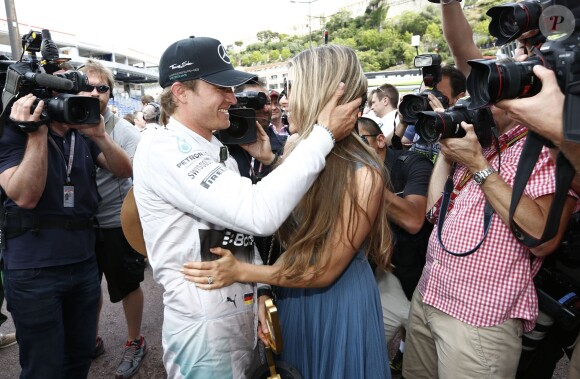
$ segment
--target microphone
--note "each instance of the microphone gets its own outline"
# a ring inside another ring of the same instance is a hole
[[[59,53],[58,49],[56,45],[51,38],[51,34],[49,30],[43,28],[42,33],[41,54],[43,59],[49,62],[59,59]]]
[[[67,79],[59,77],[44,73],[25,73],[25,78],[30,81],[41,87],[47,87],[53,90],[58,91],[68,91],[72,90],[74,85],[73,82]]]

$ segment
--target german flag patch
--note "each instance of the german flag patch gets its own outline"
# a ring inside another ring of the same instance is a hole
[[[246,305],[250,305],[253,304],[253,293],[246,293],[248,294],[244,294],[244,302]]]

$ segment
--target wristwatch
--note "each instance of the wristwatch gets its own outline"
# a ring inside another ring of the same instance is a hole
[[[473,178],[475,182],[479,185],[482,185],[487,178],[488,177],[496,171],[491,166],[479,171],[478,171],[473,174]]]

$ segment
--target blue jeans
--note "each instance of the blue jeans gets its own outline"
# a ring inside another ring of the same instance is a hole
[[[1,272],[0,273],[0,311],[4,302],[4,295],[3,280]],[[0,312],[0,326],[7,320],[7,316],[1,313],[1,310]]]
[[[87,377],[95,346],[98,302],[100,295],[100,288],[96,258],[94,257],[86,261],[74,264],[45,268],[4,270],[4,283],[7,306],[12,316],[16,329],[22,370],[20,378],[65,378],[78,379]]]

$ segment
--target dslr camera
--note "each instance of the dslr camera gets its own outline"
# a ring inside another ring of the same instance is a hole
[[[235,94],[237,101],[236,106],[229,109],[229,116],[230,124],[229,128],[218,131],[218,138],[223,144],[228,145],[245,144],[255,142],[257,138],[256,121],[256,110],[263,108],[267,101],[266,93],[253,91],[243,91]]]
[[[445,138],[460,138],[465,136],[466,132],[461,126],[461,122],[464,121],[469,124],[473,124],[475,132],[482,147],[489,147],[492,142],[492,129],[495,125],[491,112],[489,108],[485,108],[478,110],[469,110],[470,99],[468,98],[459,99],[456,104],[444,112],[422,111],[417,114],[418,120],[415,125],[416,131],[422,139],[429,143],[433,143]]]
[[[560,5],[571,11],[567,16],[553,15],[552,10],[558,7],[546,7],[547,1],[527,0],[516,4],[510,3],[492,8],[488,12],[493,18],[489,26],[490,33],[500,41],[511,41],[527,31],[538,27],[539,23],[550,24],[556,28],[558,20],[574,25],[569,34],[555,35],[554,39],[548,38],[539,49],[534,48],[534,54],[523,62],[496,60],[472,60],[468,62],[472,68],[467,80],[467,88],[472,98],[470,109],[479,109],[490,106],[502,100],[535,96],[541,89],[541,81],[534,75],[532,68],[536,65],[541,65],[554,71],[560,88],[566,96],[564,112],[564,133],[566,138],[580,143],[580,128],[576,123],[580,115],[580,66],[576,63],[580,58],[580,26],[580,3],[569,0],[550,0],[549,5]],[[523,14],[530,18],[525,24],[520,20]],[[564,18],[573,18],[573,21]],[[512,29],[507,28],[511,25]]]
[[[540,15],[544,9],[552,4],[552,0],[525,0],[518,3],[514,2],[507,3],[492,7],[485,13],[492,18],[489,25],[489,31],[491,35],[497,38],[496,45],[504,45],[517,39],[524,33],[539,28]],[[539,33],[533,44],[540,43],[546,39]]]
[[[402,121],[407,124],[415,124],[417,121],[417,114],[422,111],[433,111],[429,104],[428,94],[433,94],[442,104],[445,109],[449,106],[449,99],[435,88],[441,80],[441,56],[437,54],[423,54],[415,56],[414,61],[415,67],[420,68],[422,73],[424,83],[426,87],[431,87],[431,89],[426,89],[418,94],[409,94],[404,96],[399,106],[398,110],[402,117]]]
[[[28,52],[29,57],[28,61],[22,58],[16,62],[6,62],[4,87],[2,91],[2,113],[1,117],[3,121],[8,117],[12,104],[18,99],[31,93],[37,97],[37,101],[33,106],[31,113],[40,100],[44,100],[44,108],[41,115],[41,123],[28,123],[20,126],[23,131],[30,132],[37,130],[39,126],[52,120],[70,124],[95,124],[100,122],[100,109],[98,99],[84,96],[75,95],[86,87],[88,80],[84,73],[76,71],[69,71],[51,75],[59,69],[58,65],[67,60],[59,58],[57,46],[52,42],[49,30],[44,30],[40,33],[32,31],[22,37],[23,50]],[[43,59],[39,62],[35,54],[40,51]]]

